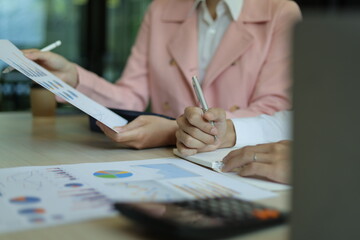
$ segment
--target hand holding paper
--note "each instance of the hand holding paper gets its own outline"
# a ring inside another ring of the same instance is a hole
[[[61,45],[61,41],[59,40],[41,49],[40,51],[50,51]],[[14,71],[14,68],[10,66],[9,67],[3,70],[2,73],[8,73],[12,71],[13,69]]]
[[[52,73],[71,86],[71,87],[76,88],[78,84],[78,75],[76,65],[68,60],[62,56],[51,52],[38,51],[34,49],[27,49],[22,51],[27,58],[33,61],[37,62],[41,62],[41,66],[48,70]]]
[[[170,120],[162,117],[156,116],[143,115],[138,117],[125,126],[116,128],[117,132],[112,131],[107,127],[100,123],[96,123],[101,129],[108,137],[114,141],[136,149],[142,149],[147,148],[164,146],[171,145],[175,144],[176,139],[174,134],[177,128],[177,124],[174,120]]]
[[[25,57],[21,51],[17,48],[8,40],[0,40],[0,59],[37,83],[52,92],[56,95],[64,99],[73,105],[94,118],[103,123],[110,128],[114,130],[114,127],[126,125],[127,121],[103,106],[94,101],[78,91],[39,65]],[[60,65],[65,62],[59,61],[57,66],[65,71],[67,70],[68,65]],[[42,54],[52,54],[48,52],[42,52]]]

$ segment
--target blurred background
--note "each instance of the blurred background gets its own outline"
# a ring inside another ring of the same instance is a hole
[[[11,41],[20,49],[33,48],[42,48],[58,40],[62,40],[62,45],[53,51],[58,53],[113,82],[120,76],[125,64],[144,14],[151,0],[0,0],[0,39],[7,39]],[[0,73],[0,111],[21,111],[30,109],[29,93],[32,81],[16,71],[6,74]],[[0,71],[8,66],[0,60]],[[62,104],[57,107],[67,107]]]
[[[120,76],[125,64],[144,14],[151,0],[0,0],[0,39],[10,39],[19,49],[32,48],[42,48],[60,39],[63,44],[54,51],[113,82]],[[29,97],[31,81],[18,72],[14,71],[8,74],[0,74],[0,111],[21,111],[30,109]],[[335,12],[349,6],[360,5],[360,0],[295,0],[300,6],[304,13],[308,9],[321,9],[322,11]],[[0,61],[0,71],[7,66]],[[58,107],[65,107],[65,105],[58,105]]]

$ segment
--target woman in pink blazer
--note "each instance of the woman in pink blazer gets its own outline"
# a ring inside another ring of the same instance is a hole
[[[113,84],[54,53],[25,50],[26,56],[37,61],[83,93],[107,107],[143,111],[150,103],[152,111],[176,118],[184,112],[185,107],[197,105],[197,100],[192,90],[191,77],[199,74],[199,44],[198,15],[201,1],[187,0],[153,0],[146,14],[124,71],[120,79]],[[291,82],[289,74],[291,31],[293,24],[300,19],[300,11],[295,2],[285,0],[238,0],[223,0],[229,6],[242,3],[238,17],[230,22],[218,46],[206,68],[202,82],[202,88],[209,106],[222,108],[227,111],[227,118],[255,116],[261,114],[272,114],[277,111],[288,109],[291,105],[289,93]],[[175,144],[176,122],[153,116],[142,116],[125,126],[117,128],[118,134],[100,123],[98,124],[109,137],[130,147],[141,148],[161,146]],[[216,18],[216,6],[220,0],[207,0],[206,4],[211,15]]]

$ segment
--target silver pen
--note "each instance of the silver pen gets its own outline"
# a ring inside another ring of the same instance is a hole
[[[41,49],[40,51],[50,51],[61,45],[61,41],[59,40]],[[6,68],[1,72],[4,73],[8,73],[14,70],[14,68],[10,66]]]
[[[193,86],[195,91],[195,93],[200,103],[202,109],[204,113],[207,111],[208,111],[208,106],[203,94],[201,87],[196,76],[193,76],[192,79]],[[213,121],[210,121],[210,124],[215,127],[215,125]],[[217,140],[217,136],[214,136],[215,140]]]

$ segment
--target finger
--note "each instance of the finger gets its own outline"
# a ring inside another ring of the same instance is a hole
[[[102,122],[96,121],[96,124],[103,132],[103,128],[104,124],[100,123]]]
[[[25,55],[28,54],[35,52],[39,52],[41,50],[37,49],[24,49],[20,51]]]
[[[181,129],[178,129],[176,133],[176,136],[177,140],[187,147],[190,148],[196,149],[200,148],[204,148],[207,144],[193,137],[185,132]]]
[[[102,123],[98,123],[100,124],[98,125],[107,137],[108,137],[114,141],[133,148],[139,149],[143,148],[142,144],[144,143],[138,139],[142,139],[141,134],[142,129],[138,128],[130,130],[124,131],[121,126],[114,129],[118,130],[118,128],[121,132],[116,133]]]
[[[186,128],[182,128],[181,130],[194,139],[196,139],[201,142],[205,145],[207,145],[214,144],[216,140],[213,135],[208,134],[204,132],[197,128],[193,127],[184,127]]]
[[[232,151],[235,153],[230,152],[223,160],[224,163],[227,163],[231,161],[232,160],[237,160],[242,162],[241,166],[242,165],[252,162],[270,163],[273,162],[273,155],[269,153],[254,152],[250,150],[249,151],[245,149],[239,149],[239,152]]]
[[[215,150],[219,148],[218,147],[217,145],[207,145],[203,148],[201,148],[197,149],[197,153],[206,152],[210,152]]]
[[[191,149],[187,147],[183,144],[181,142],[177,141],[176,145],[178,150],[182,155],[187,156],[193,155],[197,153],[197,150],[195,149]]]
[[[242,167],[250,163],[256,162],[261,163],[270,163],[272,162],[272,158],[271,154],[258,152],[258,153],[254,152],[252,147],[244,147],[244,148],[233,151],[228,154],[223,160],[224,166],[222,170],[225,172],[230,171],[236,168]]]
[[[114,128],[120,132],[124,132],[133,130],[140,127],[144,125],[146,120],[145,120],[144,116],[140,116],[138,117],[124,126]]]
[[[219,108],[210,108],[209,110],[205,112],[203,116],[205,120],[210,121],[218,122],[222,122],[226,121],[226,113],[223,109]]]
[[[241,155],[243,158],[245,154],[246,159],[251,160],[255,159],[254,158],[254,153],[256,153],[257,159],[263,159],[259,161],[265,162],[264,161],[269,161],[269,157],[262,154],[260,153],[271,153],[272,151],[272,145],[270,144],[258,144],[260,145],[250,146],[246,146],[238,150],[233,151],[228,154],[228,155],[224,157],[223,162],[227,162],[228,161],[235,156],[241,154]]]
[[[202,130],[190,124],[187,120],[185,116],[182,116],[177,119],[177,123],[180,129],[195,139],[199,140],[200,141],[205,144],[214,144],[215,140],[214,136],[202,131]],[[185,143],[183,138],[179,140]]]
[[[180,115],[176,120],[177,124],[178,124],[179,128],[184,128],[182,127],[186,125],[189,124],[184,115]]]
[[[260,144],[252,146],[247,146],[249,151],[265,153],[271,152],[272,150],[272,144],[274,143],[268,143],[264,144]]]
[[[34,61],[37,61],[48,60],[50,55],[53,53],[49,52],[43,52],[37,49],[31,49],[27,50],[23,50],[24,56]]]
[[[140,131],[136,129],[134,130],[129,130],[125,132],[122,128],[123,127],[117,127],[114,129],[119,130],[120,130],[118,133],[113,131],[113,130],[100,122],[97,122],[97,124],[107,137],[118,143],[121,143],[126,145],[135,147],[136,144],[134,144],[139,142],[137,141],[133,141],[136,140],[135,137],[138,133]],[[133,144],[130,142],[134,142]],[[120,132],[120,131],[124,131],[122,132]]]
[[[245,160],[249,157],[244,156],[245,154],[249,154],[243,149],[239,149],[231,152],[223,159],[224,167],[223,165],[222,171],[227,172],[233,170],[233,169],[241,167],[247,163],[249,162]]]
[[[117,135],[117,133],[113,131],[114,130],[108,127],[102,123],[98,121],[96,123],[99,128],[103,131],[105,135],[115,141],[116,141]]]
[[[185,109],[184,115],[189,124],[196,128],[200,129],[203,132],[213,136],[217,135],[217,131],[216,127],[211,124],[208,120],[204,119],[203,115],[203,111],[200,108],[196,107],[189,107]]]
[[[268,178],[273,180],[273,171],[274,165],[270,164],[259,163],[255,162],[247,165],[240,169],[239,174],[241,176],[246,177],[250,177],[250,176],[254,177],[255,176]]]

